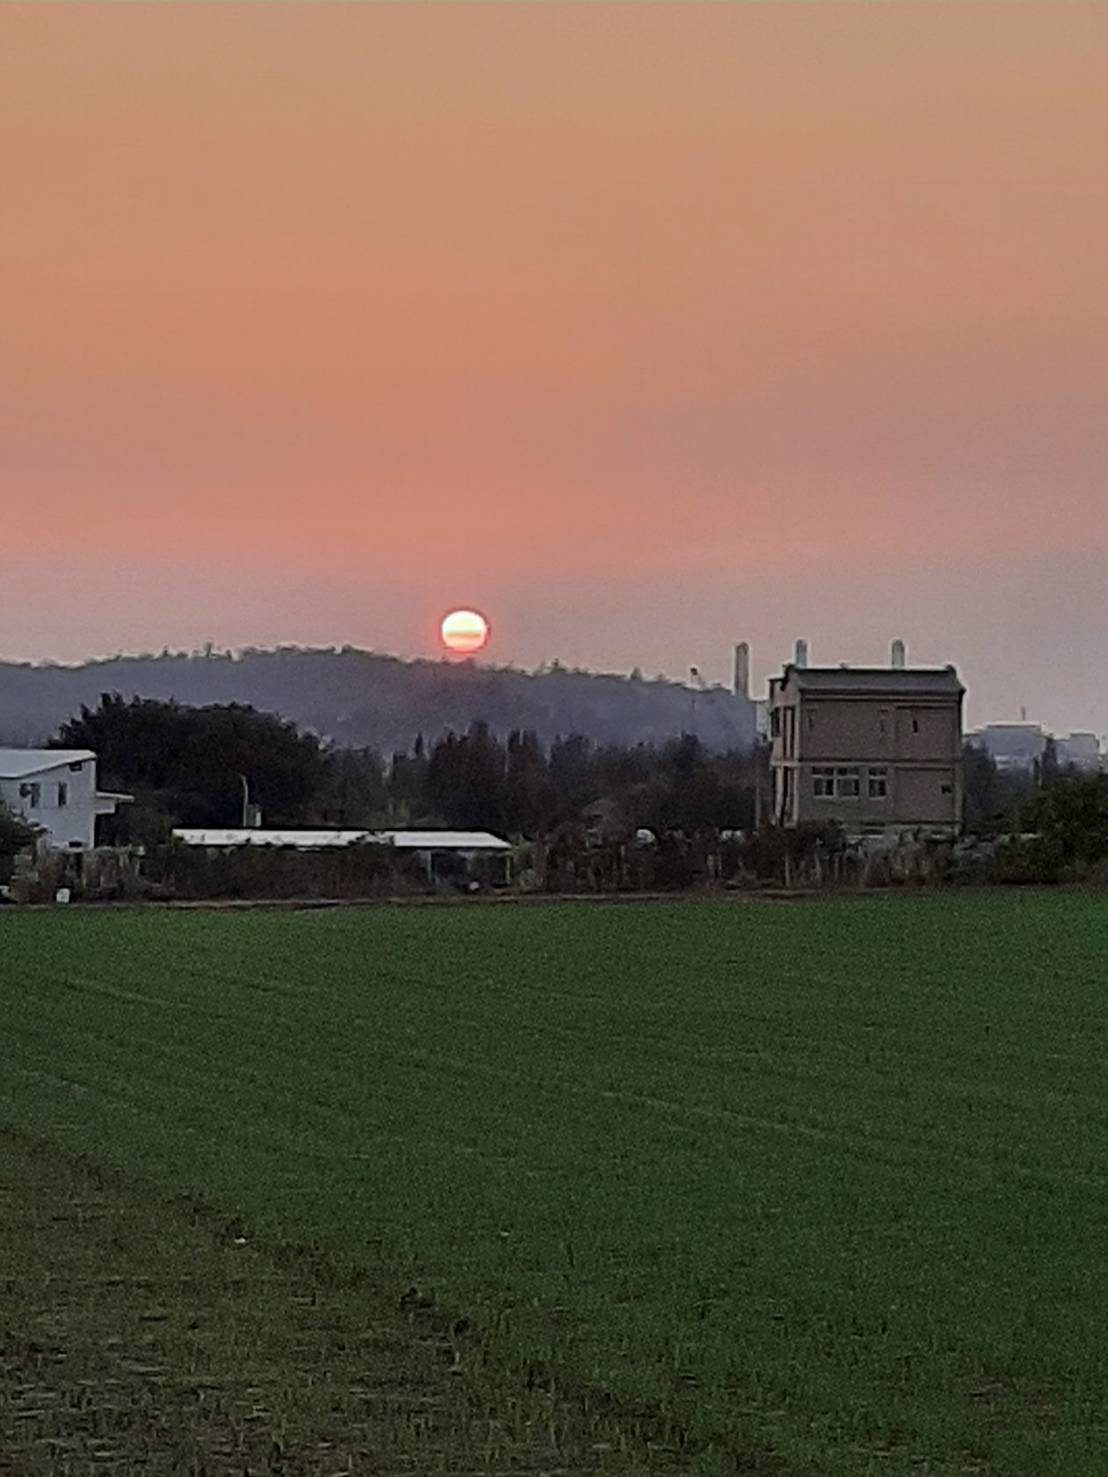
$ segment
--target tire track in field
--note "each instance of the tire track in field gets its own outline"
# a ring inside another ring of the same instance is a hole
[[[210,1477],[281,1473],[283,1477],[370,1477],[448,1470],[460,1477],[546,1477],[571,1472],[586,1477],[679,1477],[696,1451],[688,1433],[660,1408],[624,1405],[608,1394],[561,1381],[556,1370],[533,1365],[513,1377],[491,1361],[467,1321],[431,1305],[379,1291],[389,1281],[340,1267],[317,1250],[258,1240],[202,1201],[160,1199],[120,1175],[24,1135],[0,1129],[0,1281],[0,1473],[14,1477],[77,1477],[94,1469],[110,1474],[204,1472]],[[733,1446],[732,1471],[765,1477],[780,1471],[773,1459]]]

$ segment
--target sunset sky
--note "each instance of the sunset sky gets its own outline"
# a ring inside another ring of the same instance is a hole
[[[1108,726],[1108,4],[307,3],[6,4],[0,10],[0,656],[65,658],[168,646],[346,642],[412,655],[433,651],[438,617],[452,604],[475,605],[493,618],[492,660],[726,675],[732,642],[751,640],[757,683],[806,635],[815,661],[881,661],[898,635],[915,662],[956,662],[971,690],[971,722],[1029,714],[1061,728]]]

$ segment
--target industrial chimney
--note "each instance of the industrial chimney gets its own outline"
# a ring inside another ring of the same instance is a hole
[[[736,696],[749,697],[750,681],[750,648],[747,642],[743,641],[736,644],[734,651],[734,678],[733,689]]]
[[[795,646],[794,665],[799,669],[807,668],[808,664],[808,644],[806,640],[802,639],[797,639]]]
[[[893,669],[902,670],[906,668],[906,646],[904,640],[897,639],[892,642],[891,649],[891,665]]]

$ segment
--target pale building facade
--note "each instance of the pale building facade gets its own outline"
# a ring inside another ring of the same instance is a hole
[[[1041,724],[1023,721],[1016,723],[990,723],[969,735],[968,741],[986,752],[1001,773],[1034,775],[1042,764],[1049,737]]]
[[[49,847],[61,850],[89,850],[96,844],[96,817],[114,814],[119,804],[132,797],[98,790],[96,754],[89,750],[0,749],[0,804],[38,830]]]
[[[1092,732],[1072,732],[1067,736],[1056,741],[1057,760],[1060,767],[1086,773],[1097,773],[1104,766],[1098,736]]]

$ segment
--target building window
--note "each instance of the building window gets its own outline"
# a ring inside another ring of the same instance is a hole
[[[58,808],[63,808],[68,805],[69,791],[68,783],[64,782],[59,782],[57,788],[57,804]]]
[[[912,717],[912,732],[917,735],[920,731],[920,723],[918,717]]]
[[[857,798],[860,793],[860,772],[858,768],[840,768],[835,771],[835,790],[838,798]]]
[[[31,782],[25,787],[29,808],[34,809],[39,808],[41,801],[41,784],[37,782]]]
[[[815,728],[815,714],[812,710],[807,713],[807,732],[813,732]]]
[[[74,761],[69,764],[69,768],[71,772],[78,773],[82,772],[84,767],[84,761]]]
[[[884,768],[874,768],[869,770],[868,777],[868,798],[873,799],[885,799],[888,795],[888,771]]]
[[[953,786],[950,784],[943,784],[941,787],[941,792],[945,795],[949,795],[953,793]]]
[[[773,709],[770,714],[770,731],[772,737],[779,737],[781,732],[780,709]]]
[[[835,791],[835,772],[833,767],[814,767],[813,772],[813,794],[815,798],[833,798]]]

